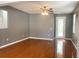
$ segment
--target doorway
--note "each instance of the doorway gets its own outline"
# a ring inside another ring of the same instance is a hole
[[[66,22],[66,17],[64,16],[57,16],[56,19],[56,28],[55,37],[58,38],[65,38],[65,22],[66,24],[65,20]]]

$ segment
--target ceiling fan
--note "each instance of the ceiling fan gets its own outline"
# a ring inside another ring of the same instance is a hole
[[[44,15],[48,15],[48,13],[53,13],[53,9],[52,8],[48,8],[45,6],[42,8],[40,8],[42,12],[41,14]]]

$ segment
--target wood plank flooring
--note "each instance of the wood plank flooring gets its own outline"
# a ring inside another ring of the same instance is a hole
[[[76,50],[71,41],[69,40],[67,40],[63,41],[63,39],[59,40],[56,39],[52,40],[45,40],[33,39],[30,39],[23,41],[19,43],[13,45],[0,49],[0,58],[59,58],[60,57],[65,58],[69,58],[76,57]]]

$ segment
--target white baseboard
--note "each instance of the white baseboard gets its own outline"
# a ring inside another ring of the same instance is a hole
[[[73,41],[71,40],[72,43],[76,49],[77,51],[77,47]]]
[[[63,39],[68,40],[72,40],[72,38],[53,38],[56,39]]]
[[[20,40],[10,43],[6,44],[7,45],[0,46],[0,49],[3,48],[7,47],[12,45],[23,41],[29,39],[36,39],[47,40],[52,40],[54,39],[44,38],[33,37],[26,37],[28,38],[24,38]]]
[[[11,45],[21,42],[30,38],[27,38],[29,37],[25,38],[24,38],[20,40],[10,43],[6,44],[7,45],[0,46],[0,50],[2,48],[4,48]]]
[[[27,37],[30,39],[35,39],[46,40],[54,40],[50,38],[45,38],[35,37]]]
[[[0,46],[0,50],[2,48],[4,48],[11,45],[21,42],[28,39],[35,39],[46,40],[54,40],[50,38],[45,38],[33,37],[26,37],[28,38],[24,38],[20,40],[10,43],[6,44],[7,45]],[[71,39],[71,41],[75,47],[77,50],[77,48],[73,41]],[[70,40],[70,39],[69,38],[69,40]]]

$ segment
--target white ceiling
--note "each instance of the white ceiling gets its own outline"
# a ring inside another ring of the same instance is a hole
[[[53,8],[54,13],[57,14],[71,13],[72,13],[72,12],[75,8],[77,4],[77,2],[75,1],[23,1],[19,2],[16,2],[8,4],[8,5],[20,10],[21,10],[28,13],[33,14],[41,13],[41,12],[40,8],[44,6],[47,6],[49,8]]]
[[[13,3],[17,1],[0,1],[0,6],[4,6],[10,4],[8,3]]]

